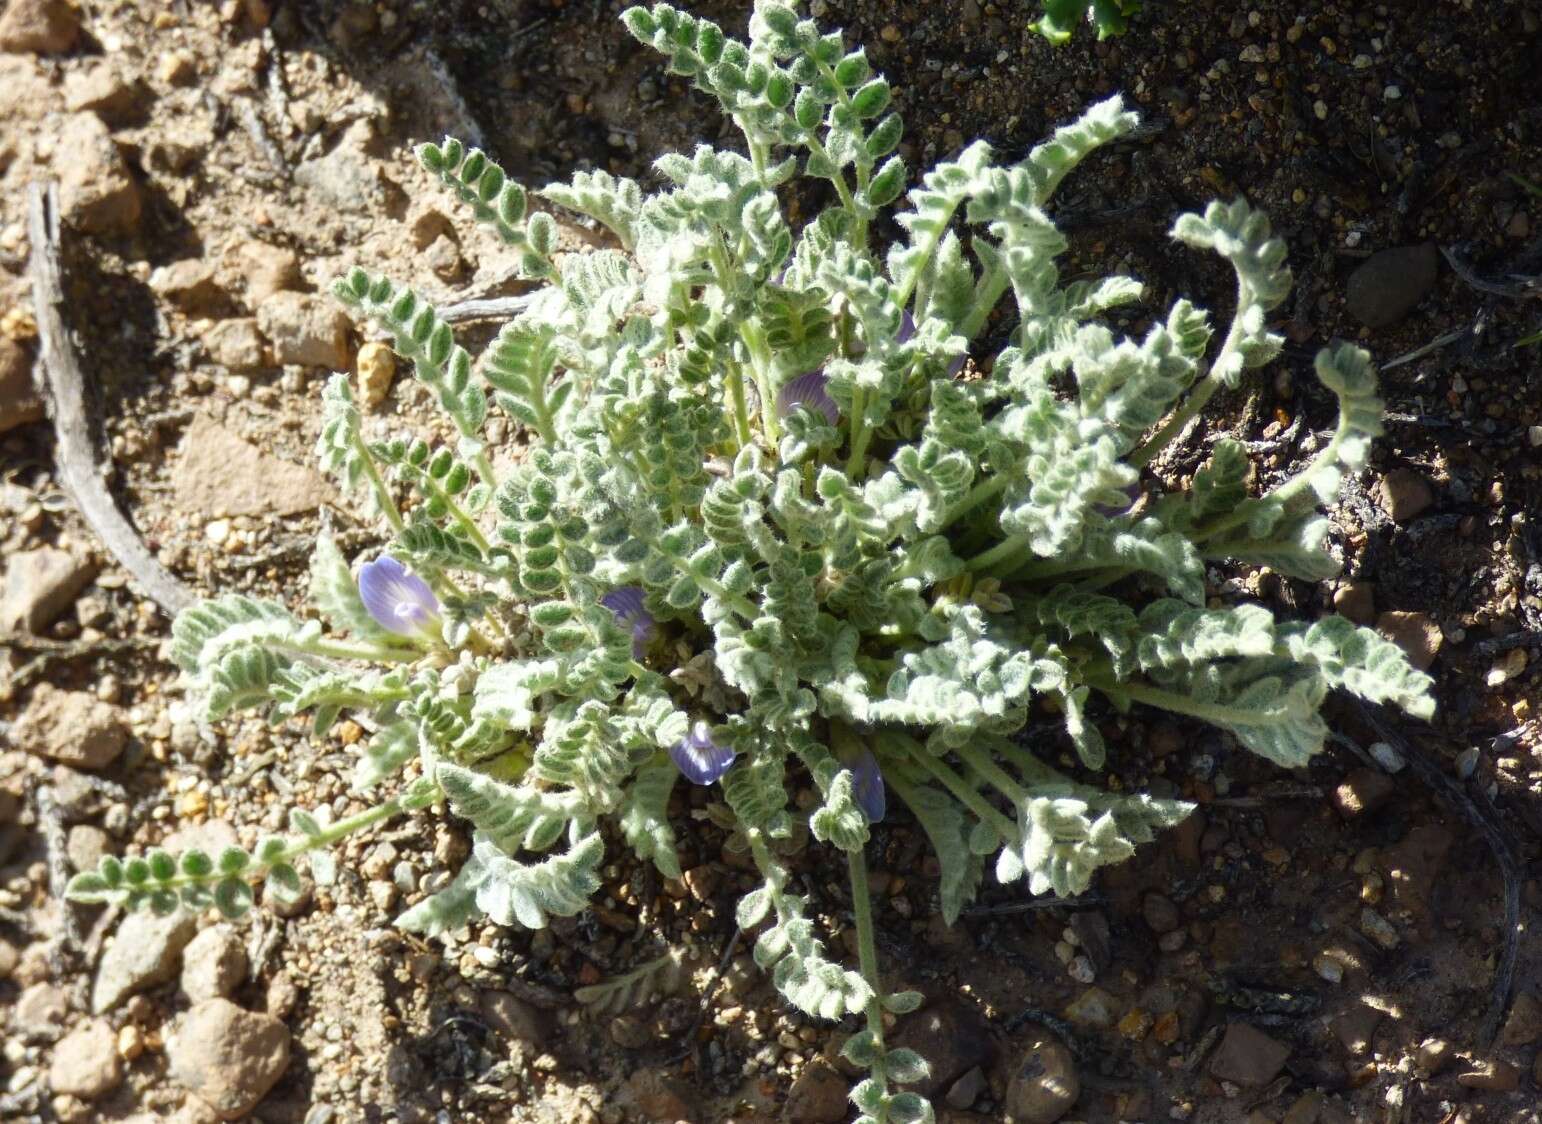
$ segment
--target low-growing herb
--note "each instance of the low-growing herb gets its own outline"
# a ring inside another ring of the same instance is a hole
[[[921,997],[882,986],[863,850],[874,822],[902,809],[928,835],[941,868],[937,907],[951,924],[986,879],[1067,896],[1189,813],[1189,804],[1076,779],[1054,763],[1069,748],[1086,776],[1104,767],[1118,716],[1148,708],[1207,723],[1284,768],[1303,767],[1324,746],[1323,698],[1339,688],[1428,717],[1431,685],[1390,642],[1337,616],[1299,623],[1213,591],[1207,568],[1240,564],[1314,582],[1337,571],[1320,508],[1364,462],[1382,412],[1367,353],[1343,343],[1317,355],[1316,375],[1338,399],[1338,421],[1314,458],[1291,477],[1261,488],[1243,443],[1223,437],[1188,481],[1159,478],[1151,467],[1214,396],[1280,352],[1266,319],[1290,287],[1284,247],[1242,200],[1178,217],[1172,236],[1233,266],[1238,302],[1218,341],[1208,315],[1184,299],[1151,314],[1136,336],[1116,334],[1104,314],[1142,301],[1142,285],[1122,275],[1064,283],[1055,262],[1067,245],[1046,208],[1080,161],[1136,124],[1117,97],[1096,105],[1019,161],[975,142],[909,189],[889,87],[863,55],[784,4],[759,0],[745,42],[667,5],[627,10],[626,27],[718,102],[744,135],[743,152],[710,147],[657,160],[657,188],[594,171],[539,194],[607,229],[609,247],[559,254],[554,221],[484,153],[447,139],[418,155],[519,257],[539,292],[475,360],[431,305],[411,289],[356,268],[335,289],[348,308],[388,332],[455,430],[453,445],[372,433],[340,374],[326,386],[319,456],[380,519],[389,544],[355,571],[326,537],[313,555],[309,618],[276,601],[227,594],[184,612],[175,623],[175,656],[211,721],[239,709],[265,709],[275,722],[305,714],[320,733],[347,711],[369,719],[352,784],[366,811],[337,822],[296,810],[289,833],[244,850],[107,860],[71,883],[72,898],[244,913],[257,885],[283,900],[336,839],[399,812],[436,808],[471,824],[475,845],[451,883],[397,919],[429,937],[484,919],[533,928],[588,909],[611,838],[672,879],[682,875],[669,805],[680,783],[711,787],[708,811],[760,874],[736,913],[780,993],[804,1013],[862,1020],[844,1055],[868,1074],[851,1093],[865,1124],[932,1119],[914,1084],[926,1061],[886,1042],[883,1013],[914,1010]],[[846,858],[857,965],[834,956],[784,856],[804,836]],[[789,222],[779,189],[800,174],[827,183],[831,204],[800,226]],[[529,446],[495,460],[483,437],[492,411],[523,425]],[[667,957],[586,998],[603,1004],[675,967]],[[1025,736],[1030,714],[1057,716],[1064,737]],[[882,253],[872,232],[888,214],[901,235]],[[818,790],[813,808],[790,805],[789,782]],[[998,353],[983,353],[987,326],[1011,335]]]

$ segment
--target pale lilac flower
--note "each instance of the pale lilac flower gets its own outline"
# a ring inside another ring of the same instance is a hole
[[[670,756],[687,780],[696,785],[709,785],[722,776],[737,758],[733,748],[718,745],[712,738],[710,725],[700,720],[694,725],[689,735],[670,749]]]
[[[852,776],[853,795],[857,803],[872,824],[882,821],[886,813],[886,788],[878,762],[871,750],[864,748],[860,752],[843,757],[843,763]]]
[[[654,633],[655,621],[644,605],[644,592],[640,586],[623,586],[615,589],[600,598],[601,604],[612,611],[620,625],[631,631],[633,658],[641,660]]]
[[[433,637],[440,630],[440,614],[438,601],[428,584],[389,555],[383,555],[361,567],[358,582],[360,596],[371,617],[383,628],[399,635]]]
[[[777,412],[779,417],[785,417],[796,407],[801,405],[823,415],[832,427],[838,422],[839,408],[827,391],[827,378],[822,370],[807,373],[792,379],[783,385],[777,396]]]

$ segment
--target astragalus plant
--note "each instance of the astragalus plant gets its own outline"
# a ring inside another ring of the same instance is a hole
[[[761,874],[736,911],[781,994],[811,1016],[865,1019],[844,1050],[871,1075],[852,1091],[864,1122],[930,1119],[924,1099],[895,1089],[924,1075],[923,1059],[885,1045],[883,1013],[912,1010],[919,996],[882,990],[863,853],[871,825],[897,803],[927,832],[941,866],[938,909],[952,923],[984,878],[1068,896],[1188,812],[1187,804],[1071,779],[1048,763],[1072,746],[1087,776],[1106,761],[1100,726],[1144,706],[1213,724],[1282,767],[1301,767],[1324,745],[1323,697],[1335,687],[1428,716],[1430,683],[1389,643],[1339,617],[1281,624],[1264,607],[1207,597],[1206,566],[1242,564],[1314,581],[1334,573],[1318,508],[1363,461],[1381,411],[1367,354],[1347,344],[1320,353],[1315,370],[1340,403],[1333,435],[1296,476],[1259,490],[1243,444],[1225,438],[1185,483],[1143,472],[1213,396],[1279,352],[1264,318],[1287,294],[1285,249],[1243,201],[1179,217],[1172,235],[1236,268],[1238,306],[1218,342],[1206,314],[1183,299],[1125,339],[1098,319],[1143,293],[1129,277],[1063,284],[1054,261],[1067,245],[1045,210],[1063,177],[1136,123],[1117,98],[1100,103],[1020,161],[1002,160],[981,142],[929,171],[909,195],[889,89],[862,54],[779,3],[757,2],[745,43],[666,5],[628,10],[625,25],[719,102],[745,136],[742,152],[707,147],[657,160],[656,190],[597,171],[539,194],[606,227],[610,247],[558,255],[553,221],[484,154],[450,140],[418,154],[520,257],[538,292],[475,360],[416,292],[356,269],[335,290],[344,304],[388,331],[459,433],[456,444],[367,438],[343,375],[325,391],[321,459],[378,512],[387,544],[356,572],[326,538],[315,551],[309,618],[278,602],[226,595],[187,611],[175,623],[175,655],[214,720],[237,708],[265,708],[276,721],[307,712],[319,732],[348,710],[374,730],[354,780],[367,811],[338,822],[296,810],[292,833],[244,850],[111,860],[73,882],[75,898],[245,911],[259,882],[279,897],[297,891],[299,857],[400,810],[438,808],[472,825],[475,847],[451,884],[400,916],[401,926],[435,935],[483,918],[532,928],[588,908],[608,848],[629,847],[668,878],[681,875],[668,807],[680,783],[713,787],[707,811]],[[808,835],[848,863],[859,964],[840,963],[792,885],[785,856]],[[787,220],[781,189],[801,174],[830,204],[800,227]],[[493,410],[524,427],[513,448],[487,449],[482,434]],[[962,363],[998,311],[1012,334],[1005,349]],[[1024,738],[1033,713],[1059,716],[1065,736]],[[789,783],[818,789],[812,809],[790,807]],[[885,253],[873,231],[889,214],[898,237]]]

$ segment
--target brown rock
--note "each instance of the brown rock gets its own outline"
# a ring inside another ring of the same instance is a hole
[[[117,1086],[122,1080],[122,1062],[117,1051],[116,1036],[110,1025],[103,1019],[91,1019],[62,1039],[53,1050],[49,1070],[50,1084],[54,1093],[74,1096],[86,1100],[93,1100]]]
[[[1432,242],[1421,245],[1391,248],[1374,254],[1353,271],[1347,282],[1347,305],[1352,316],[1365,326],[1374,329],[1389,326],[1404,318],[1434,285],[1437,273],[1438,254]]]
[[[167,1046],[168,1069],[177,1082],[208,1104],[223,1121],[235,1120],[251,1111],[281,1077],[290,1059],[290,1034],[283,1024],[267,1015],[244,1011],[226,999],[216,998],[197,1005],[182,1018]]]
[[[1157,934],[1165,934],[1178,928],[1181,918],[1177,905],[1164,895],[1153,892],[1145,895],[1142,904],[1142,913],[1147,925]]]
[[[143,85],[137,79],[124,75],[114,64],[98,60],[66,74],[64,86],[65,105],[72,112],[93,112],[110,126],[130,124],[141,118],[147,98]]]
[[[298,258],[293,250],[258,241],[248,241],[239,245],[228,260],[235,270],[244,278],[247,305],[255,310],[272,294],[298,288],[302,282]]]
[[[0,19],[0,50],[17,53],[60,54],[68,51],[76,44],[80,31],[79,14],[73,5],[63,0],[11,0]]]
[[[1426,1073],[1433,1077],[1445,1069],[1455,1059],[1455,1052],[1451,1043],[1443,1038],[1432,1037],[1425,1040],[1416,1048],[1414,1056],[1416,1062]]]
[[[111,840],[107,833],[93,824],[76,824],[70,828],[67,838],[66,849],[72,868],[76,871],[94,870],[111,847]]]
[[[1113,1026],[1118,1018],[1118,1004],[1112,995],[1101,987],[1093,986],[1086,989],[1066,1006],[1063,1015],[1076,1026],[1106,1029]]]
[[[1366,1053],[1370,1048],[1376,1030],[1383,1018],[1382,1012],[1364,1003],[1360,1003],[1331,1019],[1331,1028],[1349,1053],[1356,1056]]]
[[[1281,1124],[1317,1124],[1326,1100],[1325,1096],[1320,1092],[1314,1090],[1303,1094],[1292,1103],[1282,1119]]]
[[[1391,797],[1395,791],[1396,785],[1392,779],[1379,771],[1362,767],[1352,771],[1334,791],[1333,802],[1340,815],[1346,818],[1367,815],[1380,809]]]
[[[1470,1069],[1457,1075],[1457,1083],[1465,1087],[1498,1092],[1509,1092],[1518,1088],[1520,1073],[1516,1066],[1498,1059],[1484,1062],[1474,1062]]]
[[[655,1069],[646,1068],[636,1071],[627,1082],[627,1090],[631,1098],[646,1119],[663,1124],[675,1124],[679,1121],[695,1121],[699,1119],[693,1092],[687,1084]]]
[[[1061,1041],[1048,1033],[1040,1032],[1029,1039],[1012,1072],[1003,1107],[1006,1119],[1014,1124],[1053,1124],[1073,1107],[1080,1095],[1080,1081],[1073,1057]]]
[[[255,317],[226,319],[215,323],[204,335],[204,343],[210,357],[214,362],[234,371],[247,370],[264,366],[266,361],[266,345]]]
[[[1368,627],[1372,625],[1375,619],[1375,584],[1370,582],[1357,581],[1347,581],[1334,594],[1333,603],[1335,610],[1355,624]]]
[[[95,577],[96,567],[92,560],[68,551],[47,547],[13,554],[7,567],[4,595],[0,602],[0,627],[12,631],[23,629],[37,634],[68,608],[79,593]]]
[[[1384,475],[1378,487],[1378,502],[1387,515],[1397,524],[1407,523],[1428,509],[1434,501],[1434,491],[1428,480],[1417,471],[1407,468],[1397,468]]]
[[[62,988],[47,982],[36,982],[25,988],[16,999],[11,1018],[12,1025],[24,1040],[55,1042],[63,1033],[69,1013],[69,997]]]
[[[352,355],[349,343],[350,321],[329,296],[284,292],[272,293],[258,308],[259,326],[271,344],[276,363],[342,370],[351,367]]]
[[[71,156],[60,165],[60,196],[62,213],[78,230],[93,234],[127,234],[134,229],[140,217],[142,204],[140,191],[107,127],[94,113],[79,113],[67,119],[58,141],[58,150]]]
[[[104,1014],[132,995],[171,979],[175,974],[180,954],[195,934],[196,918],[184,910],[165,917],[143,912],[129,914],[122,922],[99,962],[92,992],[92,1011],[97,1014]]]
[[[331,498],[331,489],[311,470],[263,452],[204,414],[197,414],[189,426],[180,445],[181,456],[171,472],[175,498],[179,512],[213,518],[236,515],[289,514],[313,510]]]
[[[74,768],[92,770],[101,769],[116,759],[126,742],[127,734],[116,709],[90,693],[60,690],[45,682],[38,685],[11,735],[16,745],[29,752],[58,760]]]
[[[244,979],[249,964],[246,950],[234,928],[222,923],[206,928],[190,941],[184,950],[180,983],[183,993],[195,1003],[216,998],[228,997]]]
[[[1380,863],[1393,905],[1420,919],[1428,913],[1430,897],[1435,883],[1442,872],[1454,840],[1450,832],[1438,824],[1424,824],[1410,830],[1401,842],[1380,852]]]
[[[44,405],[32,378],[32,357],[27,347],[0,335],[0,433],[41,419],[44,415]]]
[[[1426,612],[1386,611],[1379,615],[1376,622],[1377,631],[1404,650],[1411,664],[1420,670],[1428,670],[1438,654],[1443,643],[1443,635],[1440,627]]]
[[[972,1068],[950,1086],[943,1100],[951,1108],[960,1111],[968,1110],[989,1087],[981,1067],[977,1066]]]
[[[790,1124],[838,1124],[847,1119],[850,1110],[848,1081],[825,1061],[816,1058],[805,1066],[790,1087],[782,1118]]]
[[[508,1039],[541,1044],[549,1039],[556,1029],[550,1014],[537,1008],[506,991],[489,991],[481,994],[479,1004],[484,1019],[496,1031]]]
[[[205,312],[220,299],[221,295],[215,280],[213,266],[201,259],[188,258],[155,269],[150,275],[149,284],[152,290],[186,312],[194,313]]]
[[[1542,1005],[1534,994],[1522,991],[1514,1000],[1499,1040],[1502,1046],[1529,1045],[1542,1037]]]
[[[1099,972],[1106,970],[1112,963],[1112,950],[1110,925],[1105,915],[1099,910],[1084,910],[1071,914],[1070,927],[1077,936],[1080,946]]]
[[[1290,1047],[1279,1042],[1248,1024],[1234,1021],[1229,1026],[1209,1065],[1209,1073],[1218,1080],[1230,1081],[1239,1085],[1256,1086],[1266,1085],[1278,1075],[1291,1053]]]
[[[974,1008],[954,998],[943,997],[904,1018],[892,1040],[894,1046],[912,1049],[926,1059],[930,1067],[930,1075],[917,1088],[929,1097],[938,1095],[974,1065],[989,1065],[994,1049],[987,1024]]]

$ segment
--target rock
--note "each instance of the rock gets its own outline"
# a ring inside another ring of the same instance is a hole
[[[1407,523],[1428,509],[1434,501],[1434,491],[1428,480],[1419,472],[1406,468],[1398,468],[1389,472],[1382,477],[1377,489],[1378,502],[1390,519],[1399,524]]]
[[[693,1121],[698,1120],[694,1092],[687,1083],[652,1068],[643,1068],[632,1074],[626,1084],[628,1094],[646,1119],[663,1124],[675,1124],[680,1120]]]
[[[294,251],[254,240],[240,244],[231,255],[229,260],[234,269],[244,278],[246,303],[255,311],[274,293],[295,289],[302,283],[298,258]]]
[[[1419,670],[1428,670],[1438,654],[1444,639],[1440,626],[1425,612],[1385,611],[1377,617],[1376,628],[1382,635],[1403,649],[1411,664]]]
[[[1542,1037],[1542,1005],[1534,994],[1522,991],[1515,999],[1499,1040],[1501,1046],[1514,1046],[1529,1045]]]
[[[1375,583],[1358,581],[1347,581],[1335,591],[1333,601],[1335,610],[1355,624],[1368,627],[1375,621]]]
[[[1215,1079],[1247,1086],[1265,1086],[1279,1074],[1291,1052],[1290,1048],[1246,1023],[1238,1021],[1230,1024],[1210,1062],[1209,1072]]]
[[[1366,327],[1376,329],[1389,326],[1404,318],[1434,285],[1437,273],[1438,254],[1432,242],[1421,245],[1392,248],[1375,253],[1352,272],[1347,283],[1347,305],[1352,316]]]
[[[39,982],[26,987],[16,999],[11,1021],[22,1039],[53,1042],[62,1035],[69,1012],[68,994],[61,988],[49,982]]]
[[[479,997],[479,1005],[483,1018],[498,1033],[509,1039],[532,1043],[543,1043],[550,1038],[556,1029],[550,1014],[537,1008],[507,991],[485,991]]]
[[[60,690],[45,681],[36,688],[21,718],[13,728],[12,736],[14,743],[26,751],[58,760],[73,768],[89,770],[101,769],[117,758],[128,738],[116,708],[99,700],[93,693]]]
[[[826,1062],[817,1058],[805,1065],[790,1087],[782,1117],[789,1124],[838,1124],[847,1119],[850,1110],[848,1081]]]
[[[1117,1004],[1113,996],[1102,988],[1094,986],[1088,988],[1064,1008],[1063,1015],[1076,1026],[1106,1029],[1113,1026],[1118,1018]]]
[[[1163,934],[1176,930],[1181,922],[1181,917],[1177,905],[1164,895],[1153,892],[1145,895],[1142,904],[1142,913],[1148,927],[1157,934]]]
[[[67,609],[96,573],[96,565],[90,558],[53,547],[44,547],[12,555],[7,567],[4,594],[0,602],[0,627],[12,631],[24,629],[37,634]]]
[[[259,327],[270,342],[277,363],[339,370],[348,368],[352,359],[348,340],[350,321],[330,297],[282,291],[268,296],[258,308]]]
[[[317,199],[340,210],[366,214],[378,212],[385,204],[385,190],[378,161],[368,152],[374,140],[373,126],[368,119],[361,118],[352,123],[328,153],[300,164],[294,171],[294,181],[311,192]]]
[[[1075,912],[1070,919],[1070,927],[1076,935],[1081,947],[1098,972],[1106,970],[1112,963],[1111,935],[1108,920],[1102,912],[1093,909]]]
[[[1375,910],[1367,907],[1361,911],[1359,926],[1362,933],[1384,949],[1389,951],[1397,947],[1400,942],[1400,937],[1396,929],[1388,920]]]
[[[1435,883],[1442,872],[1454,840],[1452,834],[1440,825],[1431,823],[1415,827],[1396,845],[1381,850],[1379,854],[1380,866],[1390,892],[1392,904],[1416,918],[1422,918],[1428,913],[1430,897]]]
[[[103,856],[111,849],[111,839],[105,831],[93,824],[78,824],[70,828],[67,838],[66,851],[72,868],[76,871],[94,870]]]
[[[29,350],[21,344],[0,335],[0,433],[40,420],[44,415],[44,405],[32,378],[33,361]]]
[[[1456,1082],[1465,1087],[1498,1092],[1509,1092],[1518,1088],[1520,1073],[1516,1066],[1498,1059],[1484,1062],[1475,1062],[1468,1070],[1457,1075]]]
[[[185,995],[196,1004],[211,999],[228,997],[240,984],[246,975],[248,964],[246,951],[233,926],[221,923],[202,930],[188,944],[184,950],[180,984]]]
[[[217,322],[204,334],[203,341],[210,358],[215,362],[231,370],[247,370],[264,366],[266,361],[266,346],[256,317],[227,319]]]
[[[94,1014],[105,1014],[131,995],[171,979],[176,971],[179,956],[196,932],[196,918],[181,910],[166,917],[158,917],[148,911],[129,914],[119,926],[112,942],[101,957],[93,988],[91,1005]]]
[[[1449,1041],[1435,1036],[1423,1041],[1415,1050],[1414,1059],[1421,1068],[1432,1077],[1444,1070],[1455,1059],[1455,1049]]]
[[[414,248],[419,251],[425,250],[439,237],[454,238],[454,228],[448,217],[435,207],[427,203],[419,202],[413,205],[406,220]]]
[[[166,1047],[169,1071],[177,1082],[208,1104],[223,1121],[235,1120],[251,1111],[281,1077],[290,1061],[290,1033],[282,1023],[268,1015],[244,1011],[226,998],[214,998],[198,1004],[181,1019]]]
[[[0,51],[47,55],[68,52],[75,44],[80,34],[80,19],[77,9],[65,0],[11,0],[0,19]]]
[[[1363,1055],[1370,1049],[1375,1032],[1383,1018],[1383,1013],[1367,1004],[1360,1003],[1331,1019],[1330,1027],[1348,1052],[1355,1056]]]
[[[204,414],[197,414],[189,426],[180,445],[181,455],[171,474],[177,508],[183,515],[200,515],[208,519],[238,515],[291,514],[313,510],[331,498],[331,489],[311,470],[263,452]]]
[[[1379,771],[1362,767],[1352,771],[1334,791],[1333,800],[1336,809],[1346,819],[1370,814],[1380,809],[1391,797],[1395,791],[1396,785],[1392,779]]]
[[[72,157],[59,163],[60,198],[62,213],[74,227],[88,234],[128,234],[136,228],[142,209],[140,190],[105,124],[93,113],[80,113],[69,118],[62,128],[57,150]]]
[[[1005,1095],[1004,1112],[1006,1119],[1014,1124],[1053,1124],[1070,1110],[1080,1096],[1080,1081],[1071,1053],[1060,1040],[1046,1033],[1041,1032],[1030,1038],[1015,1066]]]
[[[117,1050],[116,1036],[108,1023],[101,1019],[91,1019],[67,1035],[53,1050],[49,1073],[50,1084],[54,1093],[75,1096],[87,1101],[95,1099],[118,1085],[123,1077],[122,1061]]]
[[[222,298],[215,280],[213,265],[201,259],[189,258],[156,268],[149,276],[149,285],[152,290],[186,312],[193,313],[205,312]]]
[[[633,1050],[643,1049],[655,1040],[652,1028],[637,1016],[623,1014],[613,1019],[609,1026],[609,1034],[614,1043],[624,1049]]]
[[[944,997],[905,1017],[893,1037],[891,1045],[912,1049],[928,1061],[931,1073],[917,1088],[928,1097],[938,1095],[973,1066],[989,1064],[994,1051],[987,1024],[974,1008],[956,999]]]
[[[379,341],[368,341],[360,347],[356,361],[360,401],[367,410],[372,410],[386,399],[396,373],[396,357],[389,345]]]
[[[125,75],[114,65],[105,61],[96,61],[71,71],[65,76],[64,93],[66,107],[70,112],[93,112],[110,126],[132,124],[142,117],[146,99],[146,91],[136,78]]]
[[[280,1020],[287,1020],[297,1005],[299,998],[299,990],[289,974],[282,970],[274,974],[267,987],[264,1000],[264,1008],[268,1014]]]
[[[951,1108],[961,1111],[969,1109],[987,1089],[987,1083],[983,1071],[978,1065],[969,1070],[949,1088],[944,1098],[945,1103]]]
[[[435,274],[441,280],[448,284],[457,281],[464,270],[464,263],[457,243],[449,236],[440,236],[434,240],[422,254],[421,259]]]

